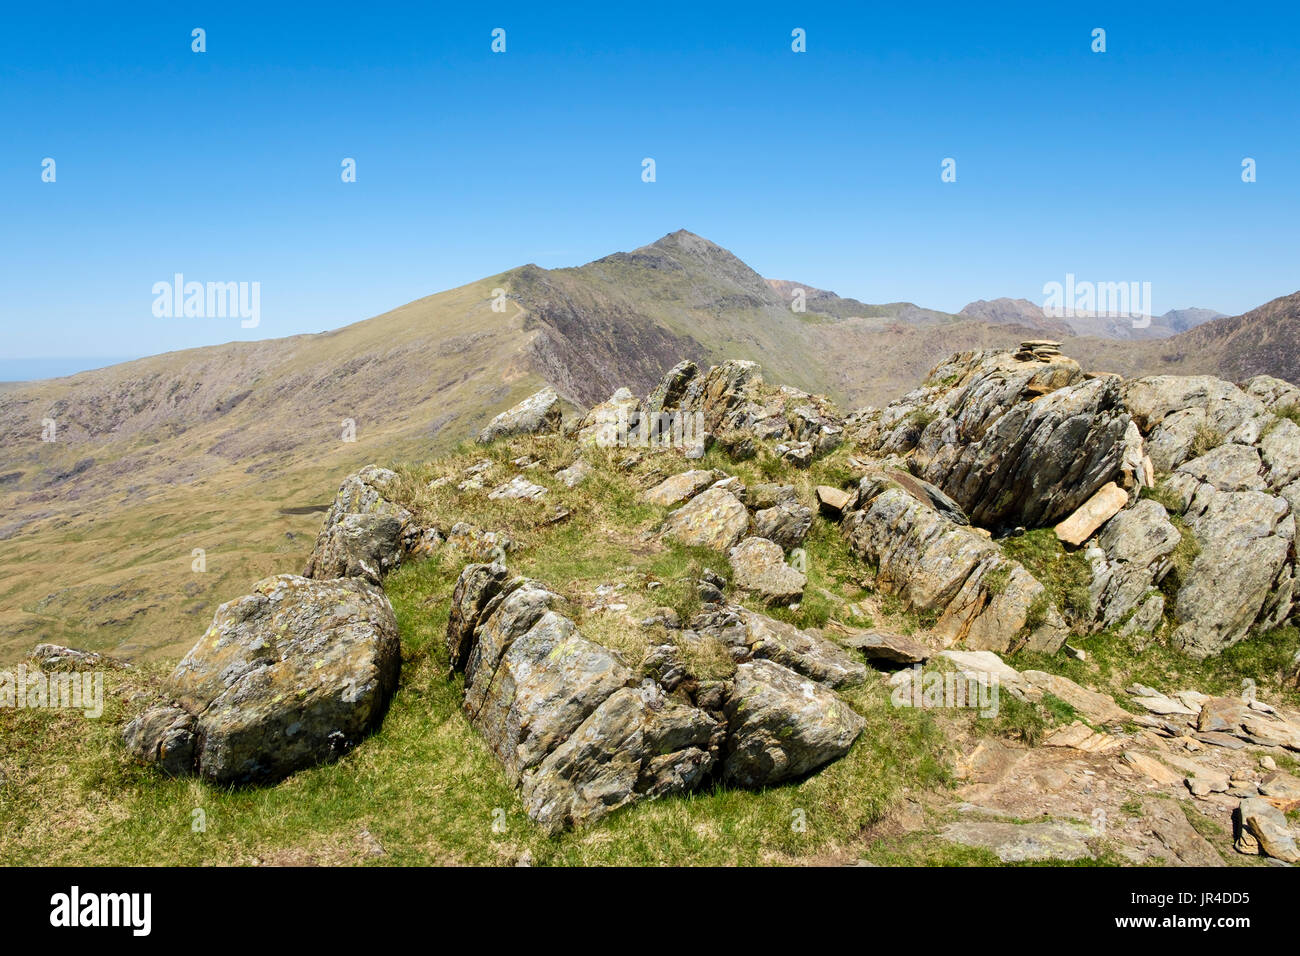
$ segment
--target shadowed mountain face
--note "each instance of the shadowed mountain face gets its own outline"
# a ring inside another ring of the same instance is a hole
[[[760,362],[767,380],[829,395],[844,408],[884,403],[913,387],[937,360],[962,349],[1014,346],[1022,338],[1043,335],[1036,324],[949,315],[908,304],[870,305],[797,284],[764,279],[724,248],[681,230],[647,246],[568,269],[546,270],[529,265],[415,301],[386,314],[327,333],[187,350],[48,381],[8,386],[0,394],[0,441],[7,452],[0,468],[0,663],[43,641],[136,654],[177,654],[191,645],[219,603],[244,593],[248,581],[273,573],[300,570],[339,479],[367,462],[425,458],[472,435],[491,417],[548,381],[570,405],[590,406],[623,385],[645,394],[682,358],[706,364],[739,357]],[[1213,322],[1184,335],[1226,336],[1222,351],[1233,378],[1258,370],[1295,378],[1295,307],[1259,318],[1280,323],[1276,336]],[[1111,342],[1073,349],[1109,361]],[[791,309],[794,288],[806,289],[805,312]],[[1142,354],[1148,369],[1169,368],[1172,360]]]

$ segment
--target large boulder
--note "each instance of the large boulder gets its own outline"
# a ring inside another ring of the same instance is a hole
[[[757,659],[739,664],[726,705],[728,723],[727,752],[723,767],[724,778],[747,787],[760,787],[803,776],[846,754],[863,729],[866,722],[831,690],[772,661]]]
[[[452,660],[465,674],[464,711],[518,785],[527,814],[549,831],[592,822],[619,808],[646,799],[687,792],[715,779],[724,752],[732,752],[733,781],[753,787],[806,773],[845,753],[863,722],[830,688],[862,680],[866,669],[828,641],[741,609],[720,607],[692,622],[699,630],[682,630],[673,642],[649,648],[638,671],[628,666],[617,653],[584,637],[573,622],[558,611],[563,599],[536,581],[506,577],[503,566],[480,564],[466,566],[454,590],[446,643]],[[748,701],[734,697],[732,681],[702,680],[692,674],[677,642],[688,646],[716,638],[739,660],[768,654],[816,676],[806,677],[764,659],[774,670],[745,671],[738,684]]]
[[[525,434],[552,433],[558,431],[562,415],[562,410],[557,393],[552,387],[547,386],[516,405],[494,417],[480,432],[477,441],[485,444],[499,438]]]
[[[637,689],[634,671],[614,652],[584,637],[573,622],[556,610],[562,599],[539,583],[519,577],[504,581],[500,565],[470,565],[463,571],[455,590],[446,643],[454,661],[465,661],[465,712],[520,788],[528,814],[550,830],[592,821],[620,807],[643,799],[693,788],[710,772],[721,736],[715,720],[698,708],[666,699],[653,680]]]
[[[564,742],[524,775],[520,792],[528,815],[551,832],[596,820],[619,808],[644,799],[692,790],[705,780],[715,764],[720,724],[702,710],[669,698],[657,684],[649,680],[640,688],[622,687],[605,699]]]
[[[1188,502],[1183,518],[1199,544],[1199,551],[1175,598],[1172,610],[1178,623],[1172,641],[1195,657],[1210,656],[1246,637],[1253,628],[1262,630],[1278,625],[1289,615],[1292,605],[1295,520],[1285,499],[1259,491],[1221,491],[1208,483],[1183,486]]]
[[[406,554],[423,554],[432,551],[443,540],[437,529],[420,529],[408,510],[392,501],[391,494],[398,477],[392,470],[370,465],[344,479],[325,518],[304,572],[305,577],[323,579],[342,577],[358,577],[377,584],[384,575],[399,565]]]
[[[222,785],[273,782],[297,770],[339,757],[354,746],[381,721],[400,674],[400,644],[392,608],[380,589],[357,579],[314,580],[293,575],[281,575],[258,582],[251,594],[220,606],[209,629],[178,665],[164,686],[172,702],[149,710],[128,725],[124,733],[129,749],[142,759],[156,761],[171,774],[195,770],[206,779]]]
[[[748,511],[738,498],[725,488],[712,487],[691,498],[685,505],[669,514],[662,527],[663,534],[689,546],[705,547],[724,552],[736,544],[747,531],[750,519]]]

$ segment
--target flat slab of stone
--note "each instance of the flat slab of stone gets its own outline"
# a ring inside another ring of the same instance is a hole
[[[878,660],[907,665],[924,662],[932,656],[930,649],[920,642],[906,636],[877,631],[867,631],[842,638],[840,643],[847,647],[860,651],[870,660]]]
[[[1055,526],[1054,530],[1057,536],[1062,542],[1074,546],[1080,545],[1089,538],[1107,521],[1121,511],[1128,502],[1130,496],[1114,482],[1107,482],[1070,516]]]
[[[1086,841],[1094,835],[1092,829],[1076,824],[1057,822],[1020,824],[1001,822],[964,822],[947,825],[939,834],[943,839],[962,845],[990,850],[1004,862],[1020,862],[1050,860],[1071,861],[1091,857]]]
[[[675,505],[687,500],[709,487],[719,479],[719,475],[713,470],[689,470],[670,477],[643,493],[643,500],[650,504],[665,506]]]
[[[851,493],[837,488],[822,485],[816,487],[815,494],[820,511],[829,517],[836,518],[840,517],[851,499]]]

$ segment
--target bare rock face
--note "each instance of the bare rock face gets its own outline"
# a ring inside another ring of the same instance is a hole
[[[849,426],[866,450],[880,456],[908,454],[912,473],[941,489],[961,506],[972,522],[984,527],[1040,526],[1064,519],[1107,482],[1119,479],[1127,448],[1128,415],[1121,404],[1118,380],[1111,377],[1087,379],[1074,361],[1057,355],[1042,360],[1037,354],[985,351],[959,354],[932,370],[926,384],[877,413],[857,417]]]
[[[497,415],[478,435],[478,442],[485,444],[499,438],[513,435],[555,432],[559,429],[562,411],[556,391],[547,386],[508,410]]]
[[[726,707],[728,719],[727,755],[723,767],[724,778],[748,787],[759,787],[802,776],[844,755],[866,725],[862,718],[832,691],[774,662],[760,659],[739,664]]]
[[[406,553],[429,553],[441,543],[442,537],[436,529],[419,529],[409,510],[390,501],[388,489],[397,481],[397,475],[390,470],[371,465],[344,479],[325,519],[304,573],[305,577],[323,579],[357,576],[377,585],[384,575],[398,566]]]
[[[397,683],[400,666],[399,640],[391,606],[380,589],[356,579],[317,580],[282,574],[259,582],[251,594],[220,607],[210,628],[174,670],[164,688],[174,703],[150,709],[126,726],[124,736],[129,750],[143,760],[158,762],[168,773],[196,772],[218,784],[270,783],[305,767],[337,758],[352,748],[380,722]]]
[[[1225,492],[1201,483],[1182,517],[1199,542],[1200,550],[1185,583],[1175,597],[1174,612],[1180,623],[1172,636],[1175,643],[1195,657],[1212,655],[1244,638],[1254,628],[1266,629],[1280,623],[1290,613],[1293,599],[1293,555],[1296,523],[1285,500],[1259,491]]]
[[[1148,451],[1157,471],[1170,472],[1193,456],[1193,448],[1199,436],[1214,435],[1221,441],[1250,444],[1257,440],[1267,423],[1267,411],[1263,403],[1230,383],[1211,376],[1154,376],[1125,382],[1121,390],[1124,403],[1146,439]]]
[[[619,808],[643,799],[692,790],[704,781],[714,765],[719,723],[703,711],[668,698],[652,680],[640,688],[623,687],[612,694],[560,745],[522,779],[521,794],[528,815],[551,831],[596,820]]]
[[[939,614],[935,630],[949,644],[963,642],[968,648],[1004,651],[1022,645],[1053,653],[1065,639],[1065,627],[1058,611],[1046,604],[1046,590],[1017,562],[1005,557],[997,544],[968,527],[958,525],[898,485],[868,475],[861,483],[855,508],[846,515],[841,526],[852,550],[876,568],[876,585],[903,598],[913,610]]]

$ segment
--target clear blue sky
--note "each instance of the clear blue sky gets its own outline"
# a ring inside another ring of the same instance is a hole
[[[760,271],[874,302],[904,300],[953,311],[975,298],[1011,295],[1042,301],[1042,285],[1073,272],[1083,280],[1152,282],[1155,310],[1204,305],[1234,314],[1300,287],[1300,15],[1296,4],[1024,3],[991,12],[970,4],[606,4],[549,9],[547,4],[438,5],[306,3],[292,12],[270,4],[10,4],[0,16],[0,291],[1,358],[140,355],[196,345],[329,329],[531,260],[545,267],[575,265],[685,227],[723,244]],[[151,287],[178,272],[193,280],[261,282],[261,326],[246,331],[233,319],[154,318]],[[940,183],[942,158],[957,159],[957,183]],[[207,29],[207,53],[191,53],[191,28]],[[340,182],[342,158],[358,160],[358,182]],[[1242,157],[1258,160],[1258,182],[1241,182]],[[507,29],[507,53],[490,52],[492,28]],[[792,28],[807,30],[807,53],[790,52]],[[1090,52],[1093,28],[1107,29],[1107,53]],[[42,158],[57,160],[57,183],[41,183]],[[657,183],[641,182],[641,159],[656,158]]]

